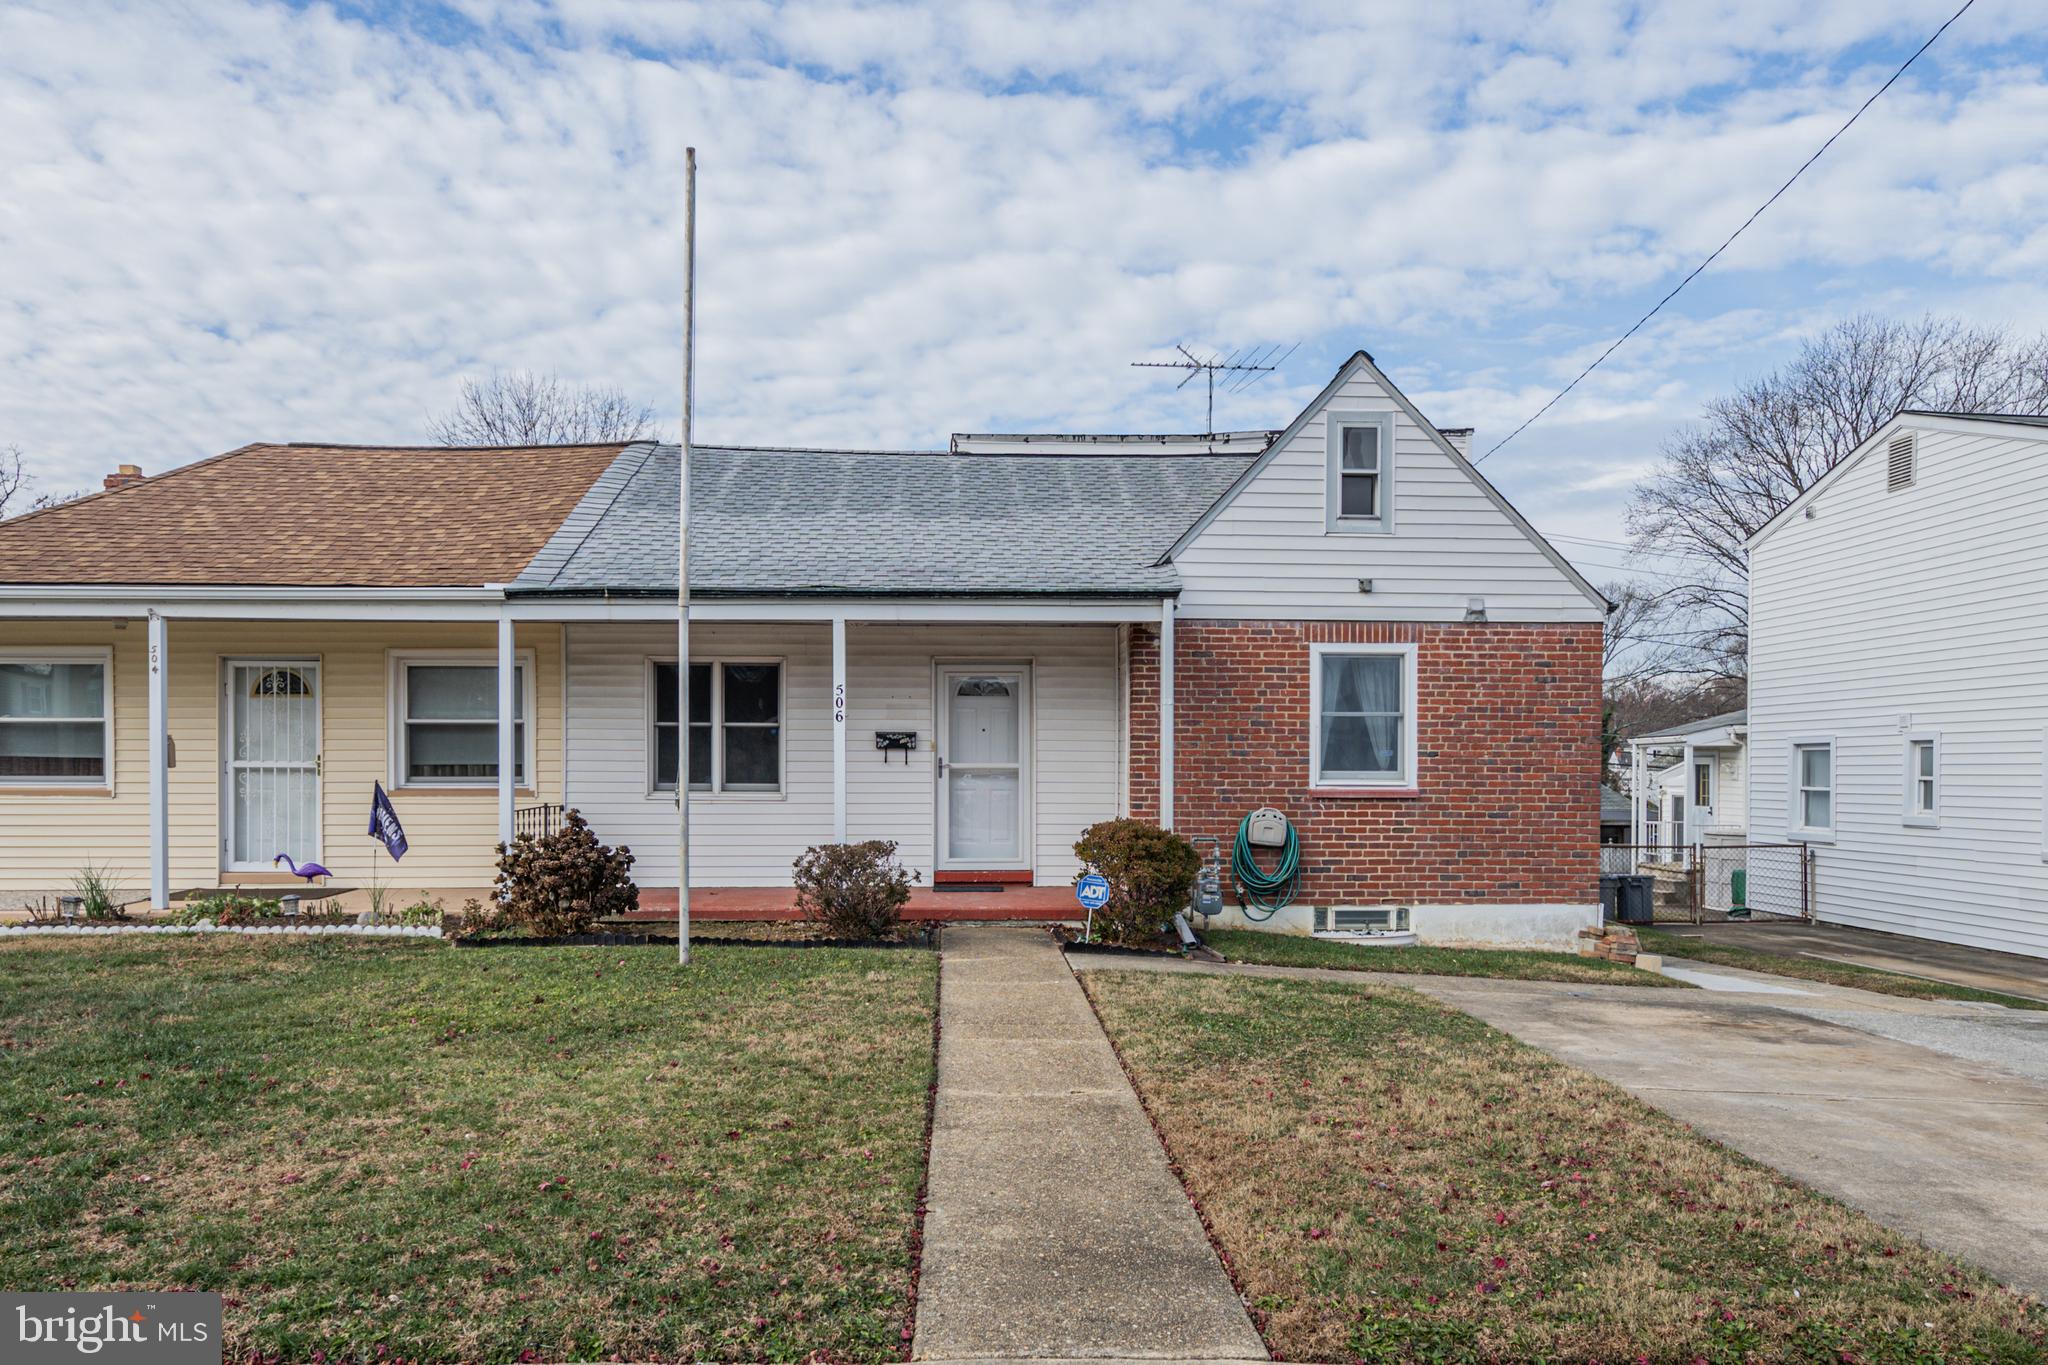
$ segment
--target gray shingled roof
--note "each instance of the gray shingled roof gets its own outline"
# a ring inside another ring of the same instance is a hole
[[[1739,727],[1746,724],[1746,708],[1727,712],[1630,738],[1640,741],[1655,739],[1674,738],[1732,727]]]
[[[1252,455],[1076,454],[1041,456],[829,451],[698,446],[692,449],[691,572],[693,596],[849,595],[1157,595],[1178,589],[1177,574],[1156,562],[1252,461]],[[636,445],[624,451],[511,586],[514,593],[667,594],[675,592],[678,446]]]
[[[1921,409],[1902,409],[1899,416],[1924,416],[1966,421],[2048,427],[2048,416],[2031,414],[1992,413]]]

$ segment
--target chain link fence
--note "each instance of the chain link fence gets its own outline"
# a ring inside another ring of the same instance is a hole
[[[1601,845],[1602,876],[1637,874],[1651,878],[1654,923],[1693,923],[1761,918],[1811,918],[1813,874],[1811,850],[1804,844],[1707,843],[1684,845]]]

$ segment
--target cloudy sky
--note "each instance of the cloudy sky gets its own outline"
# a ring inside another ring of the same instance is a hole
[[[81,488],[124,459],[158,470],[253,440],[418,441],[466,376],[522,366],[621,386],[676,423],[683,147],[700,148],[699,432],[729,442],[928,447],[959,429],[1197,430],[1200,398],[1128,363],[1184,341],[1202,350],[1300,343],[1282,372],[1219,402],[1219,426],[1280,426],[1355,348],[1367,348],[1439,424],[1476,426],[1482,450],[1529,414],[1757,206],[1960,0],[1295,1],[1214,6],[1077,5],[474,0],[331,4],[0,0],[0,445],[19,444],[44,488]],[[1702,281],[1583,388],[1484,468],[1596,578],[1613,578],[1628,484],[1706,396],[1781,361],[1804,335],[1851,310],[1942,311],[2031,331],[2048,323],[2048,55],[2039,0],[1983,0]]]

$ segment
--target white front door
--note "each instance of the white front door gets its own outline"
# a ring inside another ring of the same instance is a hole
[[[996,668],[944,668],[939,671],[940,711],[938,719],[938,867],[951,869],[1000,870],[1029,868],[1029,671],[1018,667]]]
[[[320,802],[320,670],[318,662],[299,660],[229,660],[224,668],[223,697],[223,871],[269,870],[280,853],[301,864],[321,859]]]

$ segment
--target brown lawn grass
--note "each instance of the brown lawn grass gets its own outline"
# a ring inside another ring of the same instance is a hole
[[[2041,1361],[2048,1352],[2048,1317],[1989,1279],[1708,1140],[1602,1081],[1550,1059],[1471,1017],[1406,990],[1333,983],[1096,970],[1082,978],[1254,1307],[1275,1357],[1288,1360],[1461,1361]]]
[[[1237,929],[1214,929],[1203,932],[1203,941],[1232,962],[1401,974],[1427,974],[1692,989],[1688,984],[1622,963],[1568,953],[1503,949],[1429,947],[1377,948],[1306,936]]]
[[[521,1358],[893,1359],[901,1352],[932,1050],[935,961],[932,953],[703,947],[687,971],[664,948],[480,949],[331,940],[208,938],[29,942],[0,948],[0,1287],[24,1290],[196,1287],[225,1293],[228,1357],[514,1361]]]

